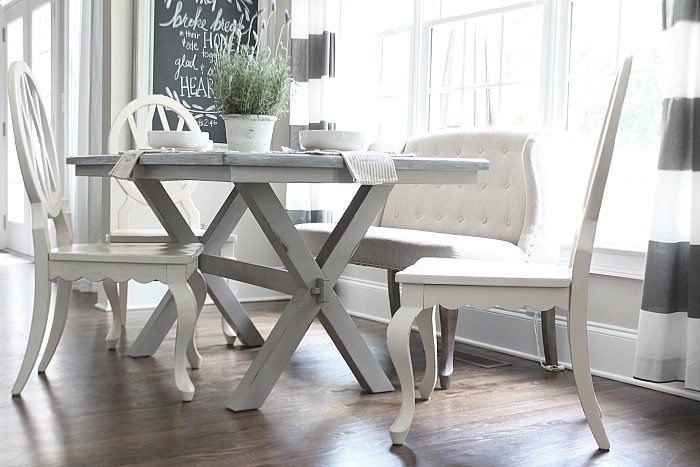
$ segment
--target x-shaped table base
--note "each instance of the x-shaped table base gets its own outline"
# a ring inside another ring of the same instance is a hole
[[[232,190],[201,239],[198,239],[166,191],[160,181],[148,179],[136,179],[135,183],[160,222],[171,237],[182,243],[202,242],[206,253],[218,256],[224,244],[247,209],[236,189]],[[227,323],[236,333],[243,345],[254,347],[263,345],[264,340],[240,303],[227,285],[224,278],[209,274],[205,274],[209,294]],[[176,308],[171,294],[167,292],[164,296],[139,335],[129,350],[129,356],[140,357],[153,355],[171,328],[176,318]]]
[[[292,297],[272,331],[232,396],[227,402],[227,407],[234,411],[257,409],[263,404],[314,319],[318,318],[362,387],[373,393],[393,391],[393,386],[370,351],[333,288],[356,248],[389,195],[393,185],[362,186],[315,259],[297,231],[269,183],[246,183],[238,182],[204,236],[205,253],[200,258],[200,265],[215,301],[225,297],[230,301],[221,303],[230,315],[224,314],[243,342],[250,338],[245,333],[257,332],[233,294],[227,295],[223,288],[228,289],[221,275],[289,293]],[[285,267],[284,271],[218,257],[221,246],[248,207]],[[158,180],[137,180],[136,184],[169,234],[181,242],[198,241]],[[165,335],[172,324],[174,310],[159,306],[137,341],[150,343],[131,350],[130,355],[145,349],[150,350],[160,335]]]

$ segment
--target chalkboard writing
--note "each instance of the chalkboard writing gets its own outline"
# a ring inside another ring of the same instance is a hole
[[[224,123],[216,110],[212,93],[212,77],[215,55],[227,45],[236,25],[240,23],[247,29],[258,8],[258,0],[156,0],[154,11],[153,70],[152,80],[154,93],[167,95],[180,103],[192,113],[202,130],[210,133],[210,137],[213,141],[222,143],[226,141]],[[171,127],[176,124],[174,115],[169,115]]]

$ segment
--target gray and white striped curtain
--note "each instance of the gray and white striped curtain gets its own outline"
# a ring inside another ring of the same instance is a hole
[[[700,391],[700,0],[677,0],[664,2],[665,54],[662,58],[662,89],[664,94],[661,144],[652,230],[648,250],[634,372],[635,378],[657,382],[684,381],[687,388]]]
[[[299,149],[299,132],[308,129],[335,129],[334,107],[337,103],[335,96],[335,40],[339,25],[340,0],[291,0],[291,60],[292,74],[296,84],[291,87],[289,122],[290,144],[292,148]],[[326,196],[326,192],[334,188],[327,185],[287,184],[286,205],[288,212],[294,223],[321,222],[331,222],[333,196]]]

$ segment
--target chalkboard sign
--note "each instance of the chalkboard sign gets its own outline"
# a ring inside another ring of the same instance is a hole
[[[153,93],[167,95],[180,103],[193,114],[202,131],[209,132],[212,141],[222,143],[226,141],[224,123],[215,108],[212,92],[212,75],[215,55],[227,44],[235,26],[241,22],[246,30],[258,9],[258,0],[156,0],[154,9],[152,85]],[[173,119],[171,127],[175,126],[176,118],[173,114],[168,116]]]

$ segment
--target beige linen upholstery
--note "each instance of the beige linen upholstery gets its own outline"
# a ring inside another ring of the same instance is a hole
[[[524,252],[515,245],[504,241],[487,238],[422,231],[416,236],[416,230],[385,227],[371,227],[351,258],[352,263],[384,269],[401,270],[410,266],[423,257],[450,258],[464,258],[527,263],[527,258]],[[320,223],[304,225],[304,239],[311,250],[317,253],[336,224]]]
[[[352,259],[354,264],[369,265],[395,271],[413,264],[418,258],[428,256],[474,259],[513,260],[519,253],[525,261],[542,263],[553,262],[556,258],[551,242],[546,240],[542,226],[544,218],[541,190],[537,170],[537,137],[527,132],[490,128],[474,130],[454,130],[409,138],[402,152],[425,157],[480,157],[490,160],[490,170],[480,172],[476,184],[454,185],[397,185],[391,193],[384,209],[378,218],[377,227],[370,229]],[[302,224],[297,227],[310,249],[316,254],[332,229],[329,224]],[[521,251],[516,255],[514,246]]]

